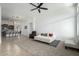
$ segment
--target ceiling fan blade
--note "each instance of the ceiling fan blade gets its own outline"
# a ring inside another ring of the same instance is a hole
[[[29,3],[32,5],[36,7],[38,7],[32,3]]]
[[[37,7],[38,8],[40,8],[43,4],[44,3],[40,3]]]
[[[48,8],[40,7],[44,4],[42,3],[36,3],[39,5],[36,5],[32,3],[29,3],[35,7],[37,8],[31,9],[31,11],[32,11],[37,9],[39,13],[41,13],[40,9],[47,10],[48,10]]]
[[[32,9],[30,10],[32,11],[38,9],[36,8]]]
[[[41,13],[40,9],[38,9],[38,12]]]
[[[40,7],[40,9],[48,10],[48,8]]]

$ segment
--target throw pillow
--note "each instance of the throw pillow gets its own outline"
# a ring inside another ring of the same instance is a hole
[[[52,37],[54,35],[51,33],[49,33],[49,36]]]

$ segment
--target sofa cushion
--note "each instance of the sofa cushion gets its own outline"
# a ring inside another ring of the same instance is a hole
[[[47,33],[41,33],[41,36],[47,36]]]

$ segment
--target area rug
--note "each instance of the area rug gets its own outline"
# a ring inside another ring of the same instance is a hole
[[[60,40],[55,40],[51,42],[50,45],[54,47],[57,47],[60,42]]]

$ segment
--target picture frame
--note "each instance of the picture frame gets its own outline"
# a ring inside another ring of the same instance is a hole
[[[27,29],[27,26],[25,26],[25,29]]]

